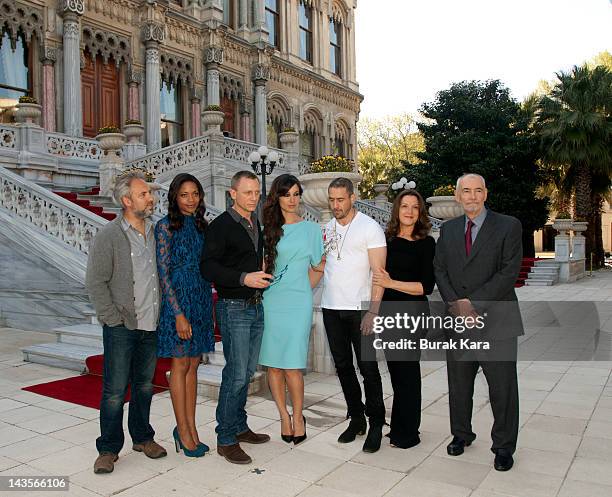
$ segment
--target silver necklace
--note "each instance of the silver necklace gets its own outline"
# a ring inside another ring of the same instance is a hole
[[[347,229],[342,240],[342,242],[338,247],[338,251],[337,260],[340,261],[341,259],[341,252],[342,250],[352,223],[356,216],[355,212],[351,220],[348,225]],[[337,238],[337,219],[334,219],[335,223],[334,228],[334,233],[336,240]]]

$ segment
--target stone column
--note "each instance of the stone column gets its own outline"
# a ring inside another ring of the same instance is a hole
[[[52,132],[56,131],[55,104],[55,76],[54,76],[56,57],[56,49],[47,47],[44,47],[41,59],[43,67],[42,70],[42,84],[43,88],[42,95],[42,120],[43,128],[47,131]]]
[[[249,142],[251,141],[251,128],[250,109],[243,95],[240,102],[240,116],[241,140]]]
[[[79,18],[84,12],[84,0],[61,0],[59,9],[63,16],[63,53],[64,85],[63,89],[64,101],[64,132],[71,136],[82,136],[82,109],[80,67],[80,40],[81,30]]]
[[[140,120],[140,86],[144,77],[141,72],[136,70],[130,65],[128,69],[128,119],[133,120]]]
[[[201,135],[201,91],[195,88],[193,88],[191,96],[191,135],[193,138],[197,137]]]
[[[212,46],[205,48],[204,61],[207,73],[207,82],[206,86],[207,92],[207,105],[220,105],[220,93],[219,78],[220,76],[219,67],[223,62],[223,49],[219,47]]]
[[[265,0],[252,0],[255,2],[254,15],[254,24],[255,30],[266,30],[265,11]]]
[[[146,63],[145,70],[146,114],[146,131],[147,151],[152,152],[161,149],[161,132],[160,123],[161,119],[160,100],[160,85],[161,81],[160,72],[160,64],[159,45],[164,41],[164,28],[162,24],[150,21],[143,24],[142,37],[146,47],[145,54]]]
[[[267,145],[267,135],[266,131],[267,123],[267,103],[266,84],[269,78],[270,71],[269,67],[263,64],[256,64],[253,68],[253,79],[255,86],[255,142],[261,145]]]
[[[239,0],[239,31],[248,31],[248,0]]]

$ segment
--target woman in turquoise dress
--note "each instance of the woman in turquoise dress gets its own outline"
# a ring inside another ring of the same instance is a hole
[[[202,457],[209,448],[199,441],[195,418],[197,391],[197,370],[203,353],[212,352],[214,348],[211,283],[202,278],[199,268],[202,252],[204,248],[206,223],[203,187],[193,175],[182,173],[175,177],[169,187],[168,200],[168,215],[159,221],[155,228],[157,262],[161,291],[161,305],[158,329],[158,357],[171,358],[170,392],[177,425],[173,432],[177,453],[181,448],[188,457]]]
[[[300,200],[303,189],[294,175],[284,174],[275,179],[263,209],[264,229],[265,271],[275,277],[263,295],[264,319],[264,330],[259,360],[260,364],[268,367],[267,376],[271,392],[278,408],[281,419],[281,437],[285,442],[297,444],[306,439],[305,419],[302,413],[304,396],[304,384],[302,370],[306,368],[313,309],[312,288],[317,285],[323,274],[323,244],[321,228],[317,223],[303,220],[299,214]],[[285,393],[288,388],[293,410],[293,417],[288,412]]]

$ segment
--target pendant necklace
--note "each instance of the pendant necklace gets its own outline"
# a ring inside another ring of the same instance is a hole
[[[342,240],[342,242],[338,247],[338,251],[337,260],[340,261],[341,259],[341,252],[343,248],[345,242],[351,225],[353,221],[356,216],[356,211],[348,225],[347,229]],[[337,238],[337,224],[338,224],[336,219],[334,219],[335,223],[334,228],[334,233],[336,240]]]

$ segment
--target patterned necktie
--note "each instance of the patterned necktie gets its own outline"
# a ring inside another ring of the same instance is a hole
[[[467,228],[465,234],[465,244],[466,254],[469,258],[472,247],[472,228],[474,225],[473,221],[470,219],[468,219]]]

